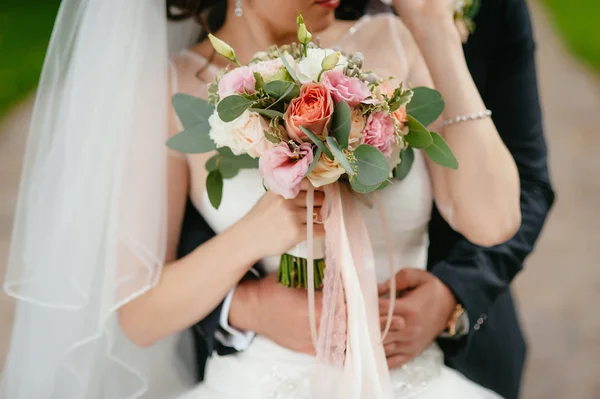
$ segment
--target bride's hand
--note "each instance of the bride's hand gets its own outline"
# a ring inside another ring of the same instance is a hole
[[[456,0],[394,0],[394,8],[407,26],[411,31],[417,42],[421,42],[425,40],[430,41],[432,32],[443,32],[443,35],[450,35],[460,41],[460,34],[454,22],[454,12]],[[425,43],[418,43],[422,46]]]
[[[296,245],[306,240],[307,236],[306,213],[307,213],[306,204],[308,181],[304,180],[302,184],[302,189],[296,198],[287,200],[272,192],[266,192],[263,196],[247,215],[241,220],[250,226],[249,230],[255,243],[255,247],[260,257],[281,255]],[[324,201],[324,192],[315,189],[314,198],[315,214],[320,216],[320,211]],[[322,224],[313,224],[314,237],[320,237],[324,235],[324,228]]]
[[[278,282],[276,272],[260,280],[243,282],[239,285],[235,292],[229,314],[229,321],[232,326],[244,331],[251,331],[268,338],[279,345],[293,351],[314,355],[314,348],[310,331],[307,296],[307,291],[303,289],[295,289],[284,287]],[[317,325],[320,319],[322,296],[321,292],[315,292],[316,306],[315,310]]]

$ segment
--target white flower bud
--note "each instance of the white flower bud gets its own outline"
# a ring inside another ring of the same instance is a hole
[[[208,37],[213,47],[217,53],[228,59],[233,62],[237,62],[237,58],[235,53],[232,47],[225,42],[219,39],[213,35],[209,33]]]

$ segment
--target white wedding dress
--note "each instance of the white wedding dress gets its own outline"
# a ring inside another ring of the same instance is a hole
[[[213,355],[208,361],[204,382],[181,398],[188,399],[310,399],[308,374],[316,362],[315,358],[288,350],[261,336],[257,336],[244,352],[228,356]],[[403,181],[396,181],[380,193],[381,202],[387,216],[393,247],[396,271],[405,266],[426,269],[428,243],[428,227],[432,204],[432,187],[423,154],[416,150],[412,170]],[[468,380],[460,374],[444,365],[442,350],[434,343],[414,360],[390,372],[395,398],[442,399],[499,399],[498,395]],[[225,230],[245,215],[265,192],[258,170],[242,170],[235,178],[225,180],[222,203],[218,211],[212,207],[204,190],[194,186],[196,181],[201,181],[204,165],[195,155],[187,156],[191,172],[191,196],[194,203],[206,220],[217,233]],[[205,81],[210,81],[217,71],[196,53],[185,51],[172,61],[173,90],[203,97],[206,87],[196,78],[200,69]],[[378,282],[385,282],[389,277],[384,238],[378,208],[368,206],[368,197],[358,205],[367,225],[375,256]],[[372,34],[375,39],[383,25],[395,26],[397,22],[392,16],[364,18],[337,42],[347,44],[356,43],[355,34],[361,31],[361,43]],[[265,258],[262,263],[269,273],[278,269],[279,258]],[[402,48],[393,55],[398,57],[395,61],[400,68],[406,65]],[[384,58],[390,63],[389,51]]]

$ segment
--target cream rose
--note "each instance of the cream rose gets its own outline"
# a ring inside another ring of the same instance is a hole
[[[366,119],[362,112],[361,108],[356,108],[352,110],[351,117],[351,126],[349,136],[349,147],[353,150],[364,142],[363,130],[366,123]]]
[[[256,158],[261,156],[274,145],[265,138],[264,131],[269,129],[269,126],[265,119],[255,112],[246,111],[239,117],[231,122],[224,122],[220,119],[216,110],[209,118],[209,123],[211,127],[210,135],[211,139],[215,142],[218,148],[223,147],[230,147],[233,153],[237,155],[246,154]]]
[[[314,168],[307,177],[315,187],[320,187],[337,181],[341,175],[345,174],[345,169],[341,166],[337,160],[331,160],[324,154],[322,154]]]

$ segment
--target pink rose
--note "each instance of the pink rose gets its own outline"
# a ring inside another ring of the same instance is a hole
[[[299,143],[311,140],[300,130],[300,126],[304,126],[310,130],[316,135],[322,139],[327,136],[327,128],[334,110],[334,104],[329,91],[326,86],[320,83],[309,83],[302,86],[300,95],[291,101],[284,115],[284,119],[288,135],[295,141]]]
[[[221,99],[231,95],[244,93],[251,94],[255,94],[255,85],[256,81],[252,71],[248,66],[243,66],[234,69],[223,76],[219,82],[218,93]]]
[[[377,148],[387,157],[391,155],[395,141],[395,132],[394,123],[390,115],[382,111],[369,115],[363,132],[364,138],[364,143]]]
[[[322,83],[330,90],[331,95],[336,102],[344,101],[347,102],[350,107],[355,107],[371,96],[371,92],[366,84],[358,78],[346,76],[341,69],[334,69],[323,73]]]
[[[265,186],[270,190],[278,194],[287,199],[295,198],[298,194],[300,190],[300,184],[313,160],[312,144],[306,143],[302,143],[296,150],[292,152],[287,143],[282,142],[265,153],[259,160],[259,170],[264,180]]]

